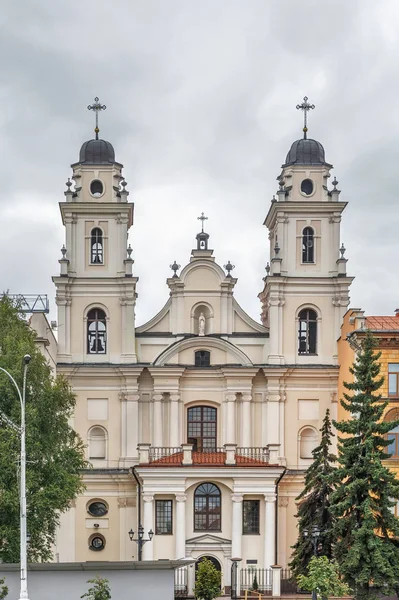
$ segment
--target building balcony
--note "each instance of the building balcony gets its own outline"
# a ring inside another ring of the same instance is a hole
[[[155,447],[147,443],[142,443],[138,445],[139,455],[139,465],[143,465],[156,467],[169,466],[199,466],[203,467],[230,466],[244,466],[248,467],[275,466],[279,466],[280,462],[279,451],[279,444],[271,444],[265,447],[240,447],[235,444],[226,444],[222,447],[212,448],[194,449],[193,444],[183,444],[178,447]]]

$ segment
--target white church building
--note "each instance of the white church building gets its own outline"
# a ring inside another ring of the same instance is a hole
[[[346,203],[341,201],[336,179],[329,185],[331,166],[326,160],[322,144],[307,137],[306,126],[303,138],[293,142],[282,167],[277,194],[265,211],[265,263],[269,248],[271,259],[260,295],[262,323],[255,322],[233,298],[237,280],[231,274],[231,265],[219,266],[203,223],[184,267],[173,264],[173,276],[165,281],[170,291],[169,300],[151,320],[137,328],[135,315],[138,281],[127,240],[133,224],[134,204],[130,202],[121,163],[116,160],[113,145],[97,137],[83,144],[60,207],[65,236],[59,274],[53,278],[58,310],[58,341],[56,349],[56,370],[67,377],[77,397],[74,426],[87,445],[87,457],[93,468],[84,472],[85,491],[63,517],[55,551],[58,561],[121,561],[138,559],[138,545],[130,540],[129,531],[143,525],[145,538],[153,532],[153,538],[143,545],[142,560],[209,556],[222,572],[223,586],[230,586],[230,558],[241,558],[241,564],[267,568],[276,563],[286,568],[296,536],[296,502],[327,407],[336,417],[338,377],[337,346],[341,322],[348,305],[351,278],[346,275],[346,261],[340,239],[340,221]]]

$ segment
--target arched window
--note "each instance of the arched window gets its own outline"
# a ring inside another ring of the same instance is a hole
[[[317,354],[317,315],[315,311],[311,309],[304,309],[299,312],[298,347],[298,354],[302,355],[305,354]]]
[[[391,455],[391,458],[399,458],[399,425],[395,426],[388,432],[387,437],[388,441],[390,442],[386,449],[386,452]],[[397,421],[399,418],[399,409],[393,409],[388,412],[385,417],[384,420],[388,422],[393,421]]]
[[[313,459],[312,451],[317,447],[318,441],[317,433],[311,428],[307,427],[301,431],[300,436],[299,443],[300,449],[300,459]]]
[[[304,227],[302,235],[302,263],[314,263],[314,230],[310,227]]]
[[[106,316],[104,311],[95,307],[94,309],[90,310],[87,316],[87,354],[106,354]]]
[[[188,428],[187,433],[188,443],[193,444],[194,451],[211,451],[216,449],[217,413],[216,408],[205,406],[196,406],[188,409]]]
[[[211,483],[203,483],[196,488],[194,495],[194,531],[204,531],[208,530],[217,531],[221,531],[221,493],[218,487]]]
[[[90,249],[91,247],[91,264],[103,264],[103,233],[100,228],[96,227],[96,228],[92,229],[91,234]]]
[[[210,352],[205,350],[195,351],[195,366],[198,367],[206,367],[210,366]]]
[[[106,434],[105,430],[101,427],[96,426],[90,429],[88,439],[89,455],[89,459],[106,459]]]

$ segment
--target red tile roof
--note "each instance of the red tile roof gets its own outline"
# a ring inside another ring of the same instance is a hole
[[[193,466],[207,466],[211,467],[218,466],[225,466],[226,454],[225,452],[197,452],[193,451],[192,456],[193,462]],[[182,465],[183,455],[182,451],[158,459],[151,462],[149,466],[161,466]],[[273,465],[257,459],[253,459],[245,456],[236,455],[236,466],[279,466],[277,465]]]
[[[366,319],[366,328],[373,330],[399,330],[399,317],[395,316],[367,316]]]

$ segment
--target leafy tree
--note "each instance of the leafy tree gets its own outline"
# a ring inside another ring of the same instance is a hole
[[[318,598],[323,600],[331,596],[341,596],[348,595],[350,591],[348,586],[341,579],[338,570],[338,566],[335,560],[331,561],[325,556],[316,557],[314,555],[309,562],[308,575],[298,575],[298,583],[302,589],[310,592],[315,591]]]
[[[221,574],[210,560],[206,558],[203,558],[198,565],[194,590],[195,597],[200,600],[212,600],[220,595],[221,581]]]
[[[59,376],[53,378],[50,367],[35,343],[35,334],[9,299],[5,295],[0,300],[0,366],[8,371],[14,378],[22,392],[22,359],[25,354],[30,354],[32,358],[28,369],[26,393],[27,509],[27,524],[30,535],[29,557],[30,561],[46,561],[51,559],[53,544],[60,514],[68,509],[72,500],[84,490],[79,472],[87,466],[84,456],[84,446],[82,441],[69,425],[68,419],[72,415],[75,404],[74,396],[65,378]],[[19,475],[20,435],[5,424],[0,429],[0,562],[19,562]],[[0,411],[16,423],[20,423],[20,403],[15,388],[4,373],[0,371]]]
[[[313,556],[314,552],[311,535],[305,537],[304,530],[312,531],[313,527],[317,526],[320,531],[318,554],[332,558],[333,537],[332,533],[333,519],[330,509],[330,497],[333,490],[331,482],[331,476],[334,470],[335,456],[330,452],[331,440],[333,436],[329,410],[327,410],[321,430],[321,444],[313,450],[313,462],[306,471],[304,488],[297,498],[300,502],[297,515],[299,532],[297,541],[293,547],[294,551],[290,565],[296,577],[307,573],[309,563]]]
[[[97,575],[95,578],[87,581],[87,583],[91,583],[94,584],[86,593],[81,596],[81,598],[86,598],[89,600],[107,600],[111,599],[111,596],[109,582],[106,578],[103,578]]]
[[[382,384],[379,360],[381,353],[375,351],[375,342],[372,335],[368,333],[358,354],[357,359],[350,371],[353,376],[353,383],[344,383],[347,390],[340,404],[352,415],[349,420],[335,423],[338,431],[345,435],[339,437],[339,466],[334,474],[337,486],[331,498],[331,508],[336,518],[333,532],[336,536],[335,553],[341,572],[357,598],[373,597],[379,593],[390,594],[399,580],[399,550],[396,540],[399,536],[399,520],[393,515],[393,508],[399,496],[399,482],[391,471],[382,464],[390,456],[387,450],[388,442],[386,435],[390,429],[396,426],[399,422],[385,422],[381,420],[388,402],[382,402],[378,391]]]
[[[0,578],[0,600],[4,600],[7,597],[8,593],[8,588],[5,584],[5,578],[3,577],[4,578]]]

